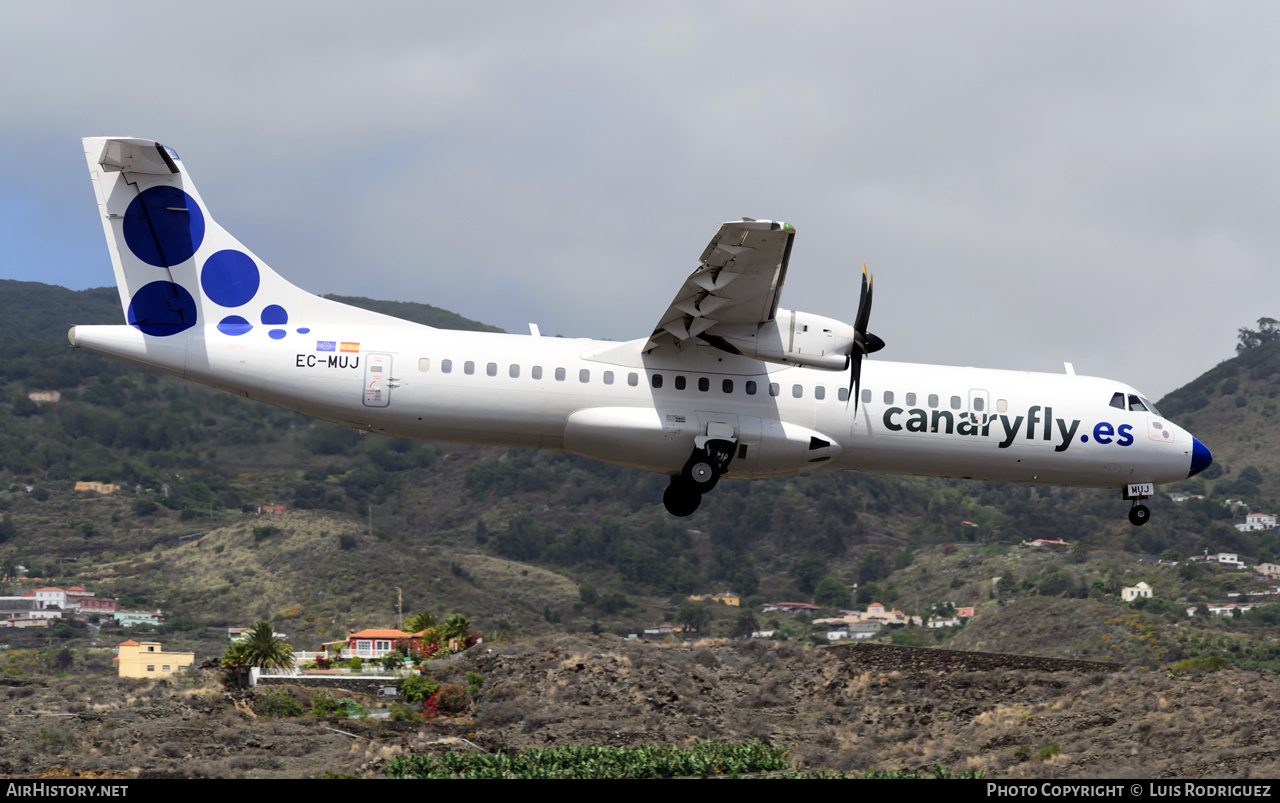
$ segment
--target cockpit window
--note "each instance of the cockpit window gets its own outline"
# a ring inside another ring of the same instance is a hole
[[[1129,410],[1131,411],[1142,412],[1146,412],[1148,409],[1139,398],[1136,394],[1128,394]]]
[[[1149,411],[1158,416],[1161,415],[1157,409],[1154,404],[1144,397],[1140,397],[1141,401],[1146,407]]]
[[[1126,410],[1125,398],[1125,394],[1116,391],[1113,395],[1109,404],[1113,407],[1122,410]]]

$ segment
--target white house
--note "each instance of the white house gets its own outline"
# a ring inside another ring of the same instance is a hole
[[[1272,529],[1277,527],[1277,515],[1270,513],[1248,513],[1244,523],[1235,525],[1236,529],[1243,532]]]
[[[1129,602],[1135,599],[1144,597],[1148,598],[1152,596],[1151,588],[1144,582],[1139,582],[1135,587],[1122,587],[1122,598],[1124,602]]]

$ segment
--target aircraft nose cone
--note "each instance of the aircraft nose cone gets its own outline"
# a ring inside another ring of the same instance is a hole
[[[1213,460],[1211,452],[1198,439],[1193,437],[1193,446],[1189,477],[1195,476],[1209,466]]]

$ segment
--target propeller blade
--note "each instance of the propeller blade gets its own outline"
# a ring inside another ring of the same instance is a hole
[[[848,393],[846,400],[846,408],[851,401],[854,406],[854,420],[856,421],[859,399],[857,398],[860,391],[860,378],[862,357],[858,355],[850,355],[850,379]]]
[[[871,310],[873,286],[864,263],[863,268],[862,283],[859,307],[855,318],[854,329],[858,335],[865,334]]]
[[[850,379],[846,406],[851,400],[855,407],[854,420],[856,421],[862,359],[869,354],[880,350],[886,345],[881,338],[867,331],[873,298],[873,282],[864,262],[860,300],[854,323],[854,344],[849,358]]]

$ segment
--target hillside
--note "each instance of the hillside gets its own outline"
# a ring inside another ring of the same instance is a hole
[[[1200,377],[1171,393],[1158,403],[1161,410],[1173,420],[1191,431],[1213,451],[1215,462],[1201,476],[1184,485],[1189,491],[1209,493],[1220,500],[1230,497],[1252,502],[1255,510],[1275,511],[1280,497],[1280,413],[1280,341],[1255,347],[1221,363]]]
[[[264,687],[246,696],[223,693],[210,671],[171,681],[134,681],[100,676],[110,656],[81,650],[71,656],[71,670],[45,672],[27,650],[0,654],[7,681],[0,697],[0,770],[9,776],[107,777],[317,777],[326,772],[377,777],[397,755],[454,751],[506,752],[566,745],[690,745],[694,740],[761,741],[786,748],[798,768],[823,771],[920,770],[979,771],[989,778],[1152,778],[1169,779],[1271,777],[1278,771],[1269,722],[1280,704],[1280,677],[1237,670],[1131,673],[987,656],[946,655],[932,650],[803,647],[775,642],[706,640],[682,644],[654,644],[601,636],[552,635],[484,645],[435,674],[443,683],[460,683],[468,671],[482,676],[475,708],[463,716],[416,724],[382,720],[252,716],[250,703],[283,687]],[[323,697],[351,696],[350,690],[283,686],[305,711]],[[384,705],[386,700],[357,694],[364,706]]]
[[[686,594],[728,589],[742,595],[751,609],[768,600],[813,600],[817,591],[856,587],[844,604],[879,603],[926,613],[934,603],[981,606],[1041,596],[1116,606],[1120,587],[1145,577],[1167,603],[1157,614],[1171,623],[1179,599],[1191,604],[1264,590],[1256,582],[1211,572],[1154,569],[1139,556],[1234,550],[1251,562],[1280,559],[1280,547],[1273,533],[1241,534],[1229,525],[1241,511],[1218,504],[1227,490],[1261,508],[1271,504],[1269,454],[1279,450],[1268,413],[1269,385],[1280,356],[1271,345],[1228,361],[1164,401],[1205,440],[1230,470],[1205,482],[1209,499],[1176,504],[1163,495],[1153,500],[1153,523],[1134,529],[1123,519],[1127,504],[1111,492],[859,474],[820,473],[776,480],[723,482],[690,520],[671,519],[658,502],[665,478],[558,453],[448,446],[368,436],[65,347],[63,325],[48,325],[48,308],[79,322],[119,320],[114,290],[73,291],[30,283],[10,283],[0,305],[9,355],[0,368],[0,562],[57,583],[99,583],[131,607],[163,607],[195,644],[203,630],[267,617],[282,620],[303,648],[357,627],[391,622],[400,587],[406,613],[427,608],[444,615],[461,611],[486,631],[627,633],[673,619]],[[438,325],[463,325],[424,305],[366,301],[371,308]],[[1010,546],[1032,538],[1069,540],[1071,555],[1034,555]],[[709,632],[726,636],[735,629],[740,611],[712,605]],[[73,490],[75,480],[118,482],[128,490],[108,497]],[[783,619],[777,625],[792,638],[813,638],[808,621]],[[1255,468],[1249,472],[1250,444],[1226,437],[1229,425],[1253,432]],[[31,403],[28,390],[62,390],[59,403]],[[278,520],[254,515],[260,505],[285,505],[291,512]],[[987,636],[984,649],[1005,649],[1021,635]],[[1249,635],[1270,651],[1269,629]],[[193,543],[178,537],[213,530]]]

